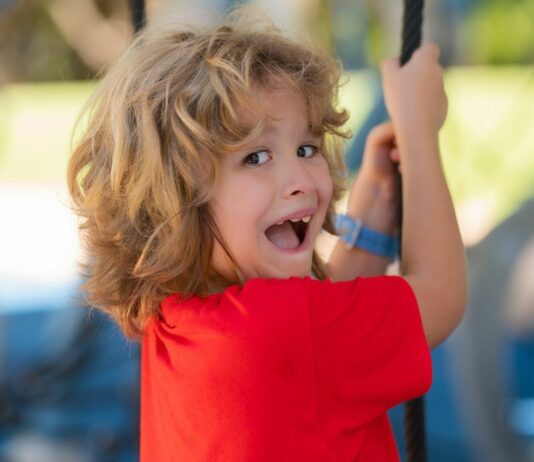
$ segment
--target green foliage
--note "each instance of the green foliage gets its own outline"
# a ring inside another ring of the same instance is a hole
[[[0,65],[3,69],[5,79],[12,82],[31,81],[70,80],[89,76],[89,71],[69,45],[65,41],[53,23],[42,2],[28,0],[24,2],[18,2],[6,14],[0,14],[0,43],[4,43],[0,50]]]
[[[448,71],[446,83],[449,100],[449,115],[441,137],[444,164],[452,194],[457,203],[480,200],[490,204],[492,218],[496,223],[508,215],[525,200],[534,195],[534,132],[530,124],[534,116],[534,67],[496,68],[456,68]]]
[[[9,101],[6,92],[0,92],[0,168],[3,159],[6,154],[7,147],[10,135],[9,115],[11,114],[11,109],[9,106]]]
[[[463,52],[469,62],[494,65],[513,64],[534,64],[534,2],[530,0],[486,0],[478,2],[465,20],[462,29],[462,43],[468,48]]]
[[[91,83],[58,83],[56,84],[32,84],[10,85],[0,91],[0,103],[5,102],[7,111],[3,113],[4,120],[9,128],[9,136],[5,138],[4,156],[0,157],[0,181],[19,182],[43,182],[63,183],[70,145],[70,137],[74,122],[84,102],[88,97],[93,87]]]

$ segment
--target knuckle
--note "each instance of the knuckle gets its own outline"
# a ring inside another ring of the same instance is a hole
[[[371,141],[376,142],[380,140],[385,136],[386,136],[389,131],[391,127],[391,122],[387,121],[379,124],[373,127],[369,132],[368,136],[368,140]]]
[[[440,49],[437,44],[433,43],[434,42],[430,42],[426,44],[427,49],[429,54],[435,57],[435,58],[439,58],[440,54]]]
[[[433,59],[438,60],[440,56],[440,48],[434,42],[429,42],[424,44],[414,52],[414,57],[418,57],[418,59],[429,58]]]
[[[376,126],[369,131],[367,139],[368,142],[372,142],[375,141],[378,136],[379,128],[380,127]]]
[[[381,69],[382,73],[387,73],[394,67],[395,63],[395,58],[387,58],[381,61]]]

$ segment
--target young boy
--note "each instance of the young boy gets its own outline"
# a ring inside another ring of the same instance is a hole
[[[396,461],[398,457],[386,413],[390,407],[426,392],[431,382],[430,348],[440,343],[462,319],[466,288],[463,249],[439,158],[438,133],[445,119],[446,103],[437,47],[425,45],[402,70],[394,58],[383,65],[385,98],[393,121],[377,128],[370,135],[362,170],[352,189],[347,214],[355,230],[357,218],[375,236],[389,240],[396,232],[398,217],[397,162],[402,164],[404,221],[402,276],[357,277],[382,274],[389,259],[358,247],[357,237],[338,243],[328,264],[322,264],[313,247],[321,229],[334,233],[334,204],[342,195],[339,139],[348,115],[335,107],[340,68],[335,61],[313,48],[290,41],[269,24],[239,13],[236,20],[211,31],[147,30],[105,78],[92,103],[89,124],[74,153],[69,170],[70,191],[81,214],[90,257],[88,295],[93,304],[112,314],[126,333],[142,335],[141,461]]]

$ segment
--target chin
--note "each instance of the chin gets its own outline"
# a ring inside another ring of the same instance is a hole
[[[257,277],[269,279],[288,279],[292,277],[296,277],[303,278],[311,275],[312,267],[312,255],[298,261],[287,261],[282,259],[272,260],[270,265],[266,265],[254,272]]]
[[[311,273],[311,265],[306,267],[300,268],[296,268],[292,271],[287,271],[285,277],[287,278],[294,277],[298,277],[303,278],[310,275]]]

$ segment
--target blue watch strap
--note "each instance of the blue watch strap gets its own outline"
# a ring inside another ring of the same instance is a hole
[[[397,257],[399,253],[399,238],[387,235],[363,226],[361,220],[356,220],[344,214],[336,214],[335,219],[335,227],[340,237],[350,248],[357,247],[375,254],[393,259]]]

